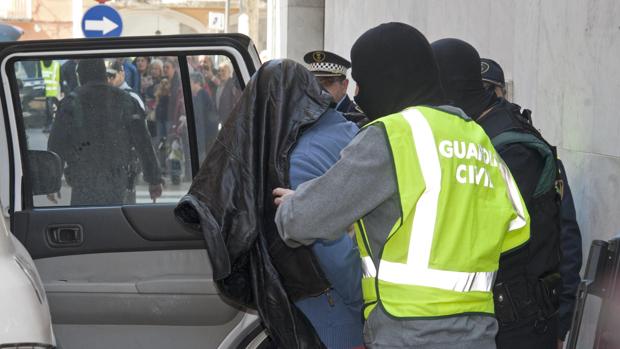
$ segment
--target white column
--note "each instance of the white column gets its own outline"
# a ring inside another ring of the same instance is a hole
[[[32,20],[32,0],[28,0],[30,1],[26,1],[26,16],[25,16],[28,20]]]
[[[230,7],[230,0],[226,0],[225,3],[225,7],[224,26],[224,33],[228,33],[229,31],[229,25]]]
[[[83,37],[81,26],[81,22],[83,14],[83,0],[72,0],[72,18],[73,38],[79,38]]]
[[[324,45],[324,22],[325,4],[324,0],[287,0],[287,4],[286,9],[287,13],[285,17],[286,33],[286,49],[282,54],[287,58],[302,62],[304,54],[311,50],[323,49]]]
[[[280,58],[285,57],[286,53],[287,23],[287,10],[288,0],[268,0],[267,4],[268,8],[267,15],[267,51],[270,58]]]
[[[247,13],[243,12],[243,13],[239,14],[237,27],[238,27],[237,31],[245,35],[250,36],[249,16]]]

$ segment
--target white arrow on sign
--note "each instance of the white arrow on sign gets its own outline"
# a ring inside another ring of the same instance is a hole
[[[103,35],[105,35],[112,31],[116,29],[119,25],[111,20],[104,16],[101,20],[85,20],[85,31],[101,31]]]

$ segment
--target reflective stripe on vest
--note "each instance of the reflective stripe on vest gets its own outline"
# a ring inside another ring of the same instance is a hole
[[[365,304],[373,308],[378,297],[387,313],[397,317],[428,317],[452,315],[471,312],[493,313],[493,306],[491,290],[493,286],[497,260],[493,271],[489,271],[488,253],[499,255],[499,249],[505,250],[522,244],[529,236],[529,219],[515,182],[510,173],[494,151],[488,138],[477,125],[473,130],[483,137],[479,146],[489,148],[489,154],[498,158],[493,173],[487,173],[497,183],[495,188],[489,178],[488,188],[495,193],[499,212],[503,212],[501,216],[487,218],[498,219],[498,224],[492,223],[490,233],[497,237],[500,245],[484,246],[482,251],[474,251],[479,258],[488,258],[485,268],[475,264],[469,268],[475,272],[455,271],[450,267],[432,267],[434,243],[439,216],[437,211],[442,208],[445,220],[445,208],[439,204],[442,191],[442,169],[436,140],[430,123],[418,108],[410,108],[397,115],[406,121],[412,134],[407,135],[401,121],[397,122],[398,128],[393,145],[387,126],[388,138],[394,155],[397,151],[412,152],[416,155],[420,173],[409,170],[396,170],[403,213],[392,229],[384,246],[377,270],[372,255],[368,250],[366,231],[362,220],[355,226],[363,265],[364,276],[362,283]],[[407,182],[398,177],[405,173],[421,177],[418,181],[423,180],[424,188],[419,196],[411,197],[411,188],[402,188]],[[397,251],[406,244],[408,250],[390,254],[395,261],[384,258],[386,251]],[[414,149],[403,148],[403,144],[409,144],[408,137],[412,140]],[[519,231],[514,234],[506,234],[503,242],[499,236],[506,231]],[[475,231],[484,225],[463,227]],[[394,243],[387,243],[398,234],[400,238]],[[437,114],[439,118],[456,116],[445,113],[445,116]],[[513,212],[513,220],[506,215],[508,211]],[[495,252],[483,250],[485,248],[495,248]],[[457,234],[447,239],[459,239]],[[402,237],[408,237],[409,241],[405,242]],[[445,178],[455,181],[459,178]],[[435,109],[434,113],[444,113]],[[405,253],[405,258],[397,257]],[[370,312],[365,309],[365,317]],[[445,163],[455,164],[443,159]],[[390,121],[379,119],[383,123]],[[470,183],[462,185],[478,185]]]
[[[368,256],[364,256],[363,258],[362,256],[362,261],[363,277],[372,277],[372,278],[376,277],[377,273],[372,257]]]
[[[410,109],[401,113],[410,125],[424,180],[426,184],[426,189],[418,201],[414,215],[412,230],[416,233],[411,235],[407,263],[403,264],[386,261],[381,261],[379,279],[389,282],[438,288],[462,292],[471,291],[490,291],[493,285],[495,272],[472,273],[435,270],[428,267],[432,247],[439,196],[441,188],[441,169],[433,133],[425,117],[416,109]]]

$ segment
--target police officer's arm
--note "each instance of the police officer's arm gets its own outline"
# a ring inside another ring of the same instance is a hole
[[[287,244],[294,247],[300,244],[310,245],[315,239],[333,240],[341,237],[350,225],[370,212],[396,193],[396,182],[391,157],[384,130],[378,126],[371,126],[360,132],[342,152],[340,160],[322,176],[300,185],[295,193],[289,196],[279,205],[275,219],[280,235]]]
[[[53,152],[60,156],[63,162],[63,167],[69,155],[71,134],[70,136],[70,123],[72,118],[74,97],[68,96],[60,102],[58,111],[52,126],[47,145],[48,150]]]
[[[150,138],[146,123],[144,114],[138,105],[134,102],[132,97],[127,94],[125,99],[128,106],[125,110],[129,112],[129,127],[131,134],[132,143],[137,152],[143,171],[144,180],[152,185],[162,183],[161,171]]]
[[[530,217],[524,200],[520,192],[515,180],[507,166],[502,162],[499,167],[507,187],[507,194],[512,203],[514,216],[509,225],[508,230],[501,249],[502,253],[509,251],[522,245],[528,241],[530,237]]]
[[[559,268],[562,279],[562,291],[560,295],[559,324],[559,328],[558,337],[563,341],[571,325],[572,315],[574,308],[577,289],[581,279],[579,273],[582,263],[582,241],[579,227],[576,218],[576,214],[573,199],[562,162],[558,160],[558,166],[560,170],[564,184],[564,193],[561,204],[561,229],[560,233],[562,258],[561,259]]]
[[[58,111],[52,125],[51,131],[48,140],[47,149],[57,154],[61,159],[61,167],[64,173],[65,162],[69,161],[71,142],[70,124],[72,120],[74,96],[70,95],[62,100],[59,105]],[[60,198],[60,191],[57,193],[51,193],[47,194],[47,199],[56,204],[58,203],[57,197]]]

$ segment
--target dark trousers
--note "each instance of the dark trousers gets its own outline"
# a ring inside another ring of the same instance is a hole
[[[71,206],[89,206],[94,205],[99,206],[116,205],[120,205],[124,204],[127,198],[128,184],[127,174],[122,170],[111,171],[107,169],[100,169],[100,171],[92,171],[91,173],[81,172],[81,176],[73,176],[70,178],[71,194]]]
[[[553,349],[557,348],[558,334],[558,320],[557,315],[547,320],[543,321],[532,319],[505,326],[500,325],[499,331],[496,339],[497,349]]]
[[[54,117],[55,111],[57,110],[58,104],[58,99],[55,97],[46,97],[46,117],[45,128],[49,129],[51,127]]]

